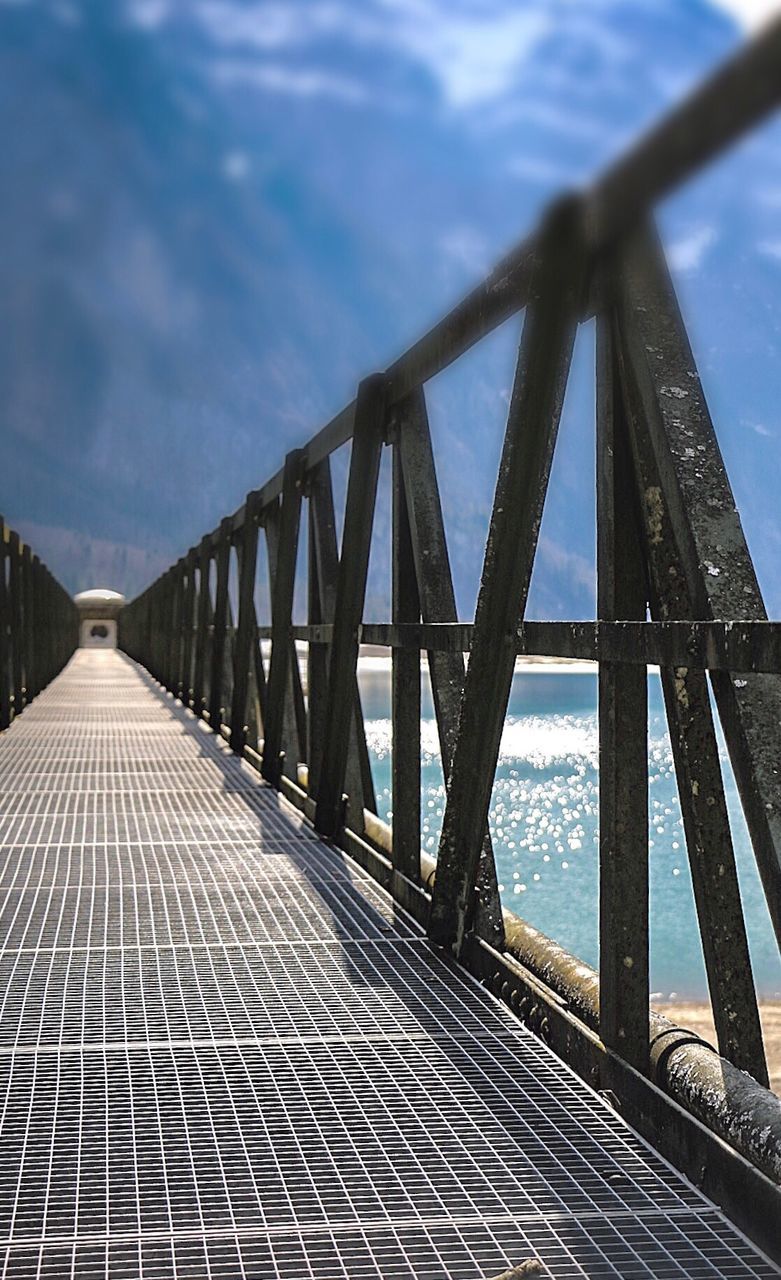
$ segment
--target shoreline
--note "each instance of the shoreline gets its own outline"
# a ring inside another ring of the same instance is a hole
[[[515,662],[515,674],[598,674],[598,663],[591,660],[531,655],[517,655]],[[358,669],[365,671],[391,669],[391,651],[388,647],[369,644],[361,644],[359,650]],[[426,669],[428,665],[427,654],[421,651],[421,667]],[[304,647],[304,642],[299,642]]]
[[[716,1041],[713,1019],[709,1003],[696,1001],[664,1002],[654,1002],[652,1007],[685,1029],[691,1031],[715,1047]],[[760,1019],[762,1023],[771,1089],[781,1097],[781,1000],[759,1000]]]
[[[515,663],[515,674],[583,675],[598,675],[598,663],[590,660],[532,655],[517,655]],[[359,645],[358,674],[367,675],[381,673],[390,676],[392,659],[390,647],[364,643]],[[308,642],[296,639],[295,645],[298,658],[304,675],[308,653]],[[270,641],[263,639],[261,643],[261,650],[266,658],[270,652]],[[428,671],[428,659],[425,651],[421,651],[421,671]]]

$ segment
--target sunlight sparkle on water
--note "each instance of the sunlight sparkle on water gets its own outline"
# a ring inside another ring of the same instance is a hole
[[[492,795],[490,818],[501,897],[535,926],[590,963],[598,963],[598,872],[599,772],[595,677],[588,675],[564,676],[536,674],[515,679]],[[649,857],[651,888],[651,945],[652,987],[663,995],[702,999],[707,992],[671,753],[664,722],[658,679],[649,682]],[[722,758],[756,981],[761,994],[769,998],[781,992],[781,973],[767,913],[728,763]],[[435,857],[446,801],[435,721],[428,717],[421,725],[422,848]],[[385,714],[367,720],[368,743],[373,763],[380,815],[392,821],[391,772],[391,721]],[[530,702],[534,711],[518,714]]]

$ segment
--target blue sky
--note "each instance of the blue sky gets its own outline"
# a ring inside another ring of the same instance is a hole
[[[0,160],[3,187],[0,313],[10,339],[0,357],[6,464],[0,486],[0,503],[71,588],[106,584],[132,592],[215,523],[348,399],[362,374],[387,364],[523,235],[553,194],[594,174],[740,41],[740,23],[757,21],[761,5],[678,0],[298,0],[0,0],[0,96],[8,141]],[[781,132],[773,123],[666,204],[659,215],[694,345],[771,612],[781,611],[781,540],[773,480],[779,445]],[[513,323],[427,389],[462,615],[473,607],[518,334]],[[531,610],[541,616],[588,616],[593,610],[593,350],[586,330],[579,343],[541,539]],[[381,502],[371,584],[371,613],[383,617],[387,595],[387,501]]]

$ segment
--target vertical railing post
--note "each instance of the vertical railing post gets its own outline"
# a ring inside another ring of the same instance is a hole
[[[264,724],[262,768],[263,776],[273,785],[278,785],[282,768],[283,730],[286,695],[295,654],[291,650],[291,631],[302,492],[301,451],[296,450],[286,456],[271,597],[272,621],[271,654],[266,703],[266,720]]]
[[[7,728],[11,720],[11,632],[10,595],[7,584],[7,569],[8,551],[7,530],[4,519],[0,515],[0,730]]]
[[[179,697],[185,706],[189,706],[191,699],[192,671],[192,662],[194,638],[195,576],[197,551],[194,547],[187,552],[184,571],[186,575],[183,600],[182,631],[182,660],[179,684]]]
[[[35,696],[36,675],[35,670],[35,627],[32,553],[29,545],[25,543],[22,552],[22,575],[24,634],[24,699],[25,705],[29,704]]]
[[[211,535],[206,535],[201,541],[199,549],[199,578],[197,612],[197,632],[195,646],[192,707],[196,715],[202,715],[206,705],[204,685],[208,644],[208,633],[210,609],[210,593]]]
[[[172,569],[169,569],[160,580],[156,594],[155,607],[153,613],[154,619],[155,675],[160,684],[165,684],[165,662],[166,640],[170,627],[169,608],[169,589]]]
[[[421,704],[419,648],[393,647],[392,652],[392,858],[396,869],[415,882],[420,877],[421,813],[420,790],[420,726]],[[402,460],[398,441],[394,439],[392,454],[392,621],[397,625],[420,622],[420,609],[409,517],[405,493]]]
[[[33,557],[33,578],[34,612],[37,619],[36,632],[36,661],[35,666],[36,674],[37,692],[44,688],[49,679],[50,669],[50,648],[51,628],[53,620],[50,604],[46,597],[46,569],[38,557]]]
[[[317,793],[325,726],[327,675],[327,645],[309,640],[307,658],[307,692],[308,696],[307,739],[308,793],[313,797]],[[330,468],[327,458],[308,477],[307,612],[309,627],[325,624],[327,620],[321,593],[318,542],[318,520],[317,493],[326,481],[330,492]]]
[[[342,799],[347,761],[359,646],[358,632],[362,619],[381,453],[384,441],[387,417],[386,381],[384,375],[376,374],[362,381],[357,394],[351,458],[330,654],[325,737],[314,826],[323,834],[335,835],[343,820]]]
[[[171,690],[175,697],[180,698],[183,681],[183,660],[185,617],[187,556],[180,558],[174,580],[174,622],[172,632],[172,657]]]
[[[23,663],[24,614],[22,580],[22,561],[19,536],[15,531],[11,531],[9,539],[9,580],[11,631],[11,662],[14,717],[19,715],[22,709],[24,700],[23,693],[24,686]]]
[[[700,934],[719,1050],[726,1059],[767,1085],[768,1074],[731,831],[707,681],[704,670],[662,665],[660,672]],[[638,259],[626,273],[635,288],[633,304],[621,311],[622,324],[615,329],[627,424],[631,440],[648,574],[651,615],[657,621],[696,618],[701,602],[697,597],[697,571],[687,558],[692,553],[673,515],[679,467],[688,467],[688,456],[708,416],[691,353],[683,349],[664,283],[657,293]],[[661,417],[676,431],[687,421],[683,458],[662,461],[657,452]],[[721,462],[703,448],[702,465],[713,495],[727,481]],[[669,413],[664,392],[655,389],[663,377],[666,385],[687,387],[682,406]],[[645,307],[653,311],[655,341],[639,340],[637,329],[645,326]],[[726,530],[732,522],[730,509],[720,511],[716,529]],[[732,547],[738,564],[745,549],[739,542]],[[668,362],[662,372],[658,367],[662,351]],[[770,684],[770,698],[780,692]]]
[[[645,666],[602,661],[599,665],[599,821],[600,1035],[605,1044],[643,1072],[648,1069],[649,1031],[648,763],[647,752],[647,676]],[[599,316],[597,336],[597,532],[598,618],[605,620],[645,620],[647,600],[646,573],[639,542],[632,468],[609,315]]]
[[[768,615],[672,283],[656,237],[651,231],[628,244],[617,279],[623,346],[658,479],[659,498],[664,504],[677,559],[676,572],[685,582],[689,600],[686,618],[765,620]],[[768,749],[781,721],[781,675],[712,671],[710,679],[776,937],[781,946],[781,777],[776,752]],[[670,388],[685,390],[684,396],[671,395]]]
[[[310,552],[310,583],[311,620],[333,625],[339,564],[330,462],[326,459],[314,469],[309,478]],[[363,830],[363,808],[376,812],[376,803],[357,678],[353,690],[353,707],[345,779],[345,786],[349,799],[347,819],[353,830]],[[310,772],[309,793],[313,798],[317,793],[324,740],[327,709],[327,689],[330,648],[329,644],[312,646],[312,678],[309,685],[309,721],[308,762]]]
[[[148,603],[148,626],[150,662],[150,669],[156,680],[160,681],[160,652],[159,641],[161,604],[165,578],[164,573],[154,585],[151,591]]]
[[[181,561],[175,563],[167,576],[165,598],[165,623],[162,636],[163,654],[163,682],[168,691],[174,691],[176,676],[176,656],[178,649],[178,584]]]
[[[170,583],[173,571],[172,565],[160,580],[156,594],[154,613],[154,635],[156,666],[155,676],[162,686],[166,684],[166,653],[167,639],[170,632]]]
[[[421,614],[424,623],[456,623],[458,616],[424,391],[419,387],[394,409],[395,437],[402,466]],[[456,740],[461,698],[464,685],[465,667],[463,654],[429,651],[428,667],[439,740],[444,781],[447,788]],[[504,929],[491,836],[485,829],[477,877],[479,899],[475,919],[475,927],[480,936],[500,950],[504,948]]]
[[[162,576],[150,589],[145,602],[145,626],[146,648],[149,669],[152,675],[157,679],[157,618],[158,602],[162,578]]]
[[[254,598],[260,501],[258,492],[252,492],[247,495],[244,510],[244,521],[240,532],[238,545],[239,569],[238,614],[234,651],[233,684],[230,720],[230,745],[234,752],[242,754],[246,738],[246,718],[252,654],[252,646],[257,644],[257,630]]]
[[[48,589],[48,571],[45,565],[39,561],[36,588],[38,599],[40,600],[39,613],[43,621],[42,652],[39,673],[40,688],[45,687],[51,679],[53,662],[52,653],[54,641],[53,630],[56,624],[56,619],[53,606]]]
[[[516,629],[524,613],[581,302],[583,271],[578,204],[559,209],[540,242],[538,268],[532,284],[533,297],[526,314],[490,526],[442,830],[428,934],[434,942],[460,952],[474,915],[476,879],[516,657]]]
[[[172,582],[172,621],[170,637],[170,672],[168,686],[174,696],[178,697],[180,682],[182,639],[182,619],[184,558],[180,557],[176,564]]]
[[[42,665],[45,642],[45,620],[42,616],[39,583],[40,558],[30,548],[29,575],[30,610],[32,622],[31,631],[31,669],[32,687],[29,697],[35,698],[43,685]]]
[[[216,579],[209,694],[209,721],[212,729],[219,734],[222,721],[222,702],[224,671],[224,662],[228,616],[228,598],[229,570],[232,528],[232,521],[229,516],[221,520],[216,556]]]
[[[171,689],[175,697],[179,697],[182,677],[182,659],[185,585],[185,558],[181,557],[177,564],[177,569],[174,579],[172,645],[172,658]]]

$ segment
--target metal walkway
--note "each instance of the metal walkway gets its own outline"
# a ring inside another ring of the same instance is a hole
[[[129,660],[116,653],[82,651],[0,740],[0,1001],[0,1108],[0,1254],[4,1277],[349,1278],[433,1277],[475,1280],[537,1255],[553,1277],[769,1277],[778,1272],[494,999],[431,950],[413,923],[346,857],[314,836],[300,816]]]

